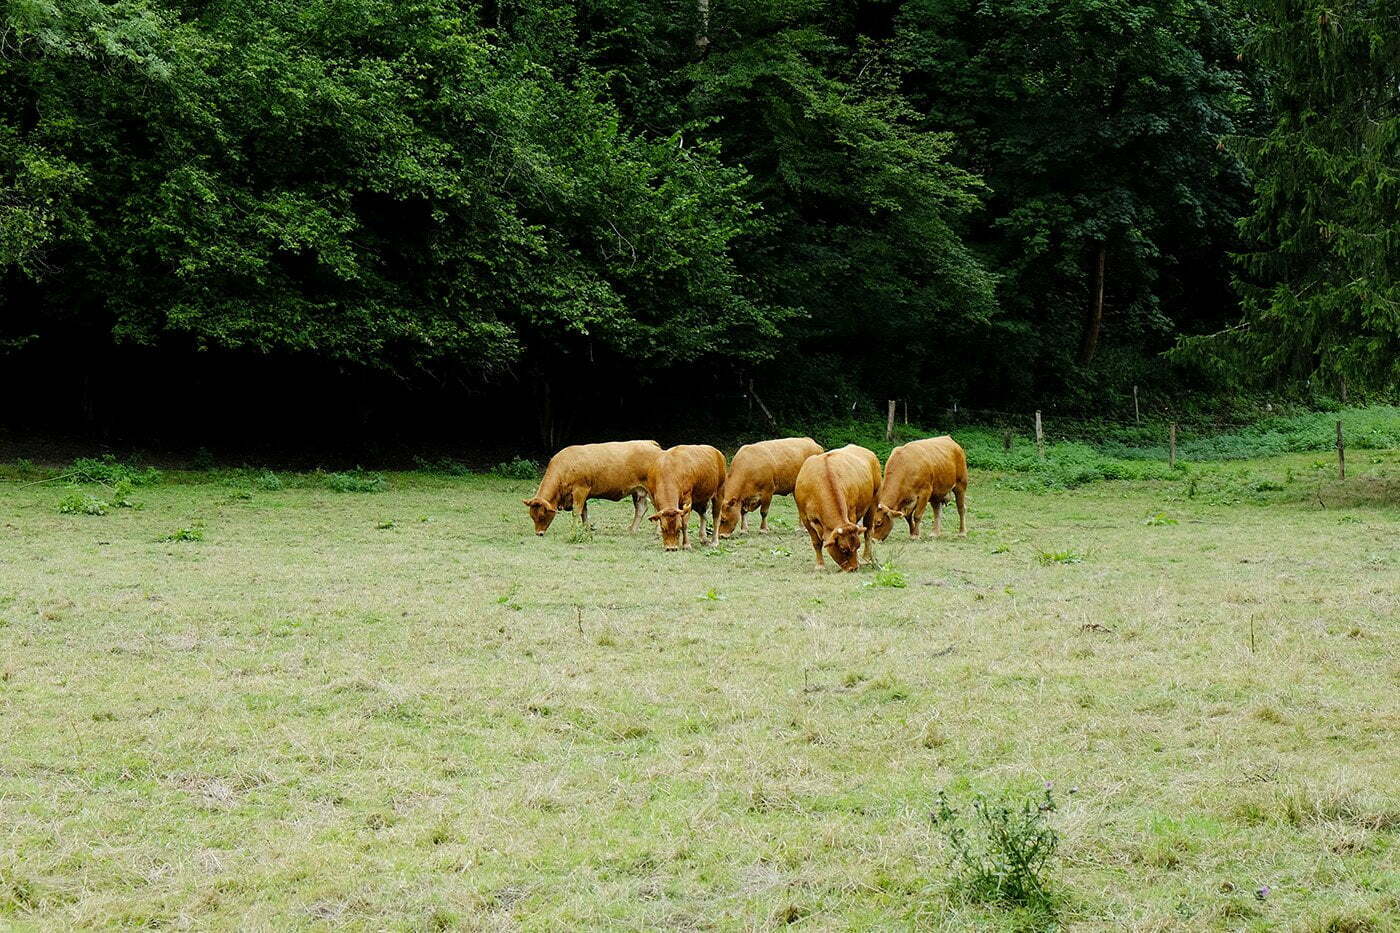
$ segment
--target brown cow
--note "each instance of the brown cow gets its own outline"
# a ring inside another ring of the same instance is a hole
[[[860,446],[848,445],[842,448],[807,458],[799,471],[794,492],[800,522],[809,534],[816,556],[816,568],[824,569],[823,546],[843,571],[858,570],[860,539],[864,533],[864,558],[873,562],[870,535],[881,485],[880,463],[874,453]]]
[[[934,508],[934,535],[941,535],[941,509],[950,491],[955,495],[959,517],[959,534],[966,535],[965,496],[968,479],[965,451],[950,436],[944,436],[916,441],[895,448],[887,460],[873,532],[875,539],[883,542],[889,535],[895,520],[902,517],[907,521],[911,538],[918,538],[926,506],[932,501]]]
[[[761,515],[760,532],[768,532],[767,518],[773,495],[792,495],[799,469],[807,458],[822,452],[822,447],[809,437],[771,440],[742,446],[734,456],[725,483],[725,492],[720,515],[719,536],[726,539],[734,532],[736,523],[741,530],[746,530],[746,513],[758,509]]]
[[[656,441],[645,440],[577,445],[566,447],[551,458],[535,497],[521,500],[528,508],[537,535],[544,535],[559,510],[575,511],[575,519],[587,528],[587,503],[590,498],[617,501],[630,495],[634,504],[634,517],[630,531],[637,531],[643,511],[648,471],[662,450]]]
[[[657,513],[650,516],[650,520],[659,523],[663,547],[667,552],[690,547],[688,540],[688,525],[693,505],[699,503],[701,539],[705,537],[705,509],[712,506],[716,545],[720,502],[726,478],[725,457],[718,449],[707,445],[679,445],[662,451],[651,467],[647,477],[647,489]]]

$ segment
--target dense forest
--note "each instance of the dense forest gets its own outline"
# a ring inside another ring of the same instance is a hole
[[[225,436],[509,432],[541,445],[589,434],[732,422],[766,411],[796,422],[899,397],[925,409],[1048,405],[1089,412],[1139,385],[1156,397],[1312,384],[1387,392],[1400,373],[1400,0],[485,0],[0,0],[0,383],[8,425],[142,440]]]

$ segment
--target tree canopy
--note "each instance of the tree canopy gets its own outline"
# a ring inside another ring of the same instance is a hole
[[[1393,0],[1349,0],[1340,8],[1296,0],[1257,0],[1242,16],[1231,0],[664,0],[491,0],[475,5],[439,0],[116,0],[0,0],[0,353],[76,343],[90,357],[136,345],[174,356],[205,352],[321,361],[413,379],[469,378],[484,386],[529,383],[559,406],[605,386],[621,395],[683,385],[699,397],[753,382],[794,413],[862,397],[981,402],[1080,397],[1177,376],[1160,355],[1176,342],[1226,330],[1208,346],[1266,349],[1231,365],[1288,376],[1324,368],[1393,383],[1400,322],[1397,301],[1396,16]]]

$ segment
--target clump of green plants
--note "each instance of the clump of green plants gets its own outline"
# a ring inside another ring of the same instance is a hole
[[[1048,781],[1042,796],[1013,804],[989,801],[980,794],[973,799],[970,813],[952,806],[942,791],[930,819],[944,839],[954,890],[971,902],[1006,907],[1025,908],[1050,918],[1055,912],[1057,902],[1049,874],[1059,845],[1059,834],[1047,823],[1047,815],[1057,809]]]
[[[182,541],[195,542],[204,540],[204,533],[203,529],[197,526],[181,528],[170,534],[164,536],[159,540],[167,542],[178,542]]]
[[[119,461],[112,455],[108,454],[100,458],[78,458],[70,465],[67,474],[71,481],[77,483],[90,483],[114,486],[119,482],[126,481],[132,486],[147,486],[157,484],[161,478],[160,471],[150,467],[142,468]]]
[[[414,456],[415,467],[422,472],[454,476],[463,476],[468,475],[472,472],[469,467],[460,461],[447,457],[443,457],[431,460],[420,456]]]
[[[1153,527],[1178,525],[1178,520],[1169,516],[1164,512],[1157,512],[1147,518],[1142,524]]]
[[[119,508],[138,509],[142,505],[133,499],[134,488],[129,480],[121,480],[113,487],[110,504],[112,507]]]
[[[528,459],[518,457],[512,460],[496,464],[491,470],[492,474],[505,478],[524,480],[534,480],[539,478],[541,474],[539,465]]]
[[[879,587],[902,588],[908,587],[907,580],[903,572],[891,562],[888,561],[878,565],[874,576],[862,585],[869,587]]]
[[[581,521],[575,521],[572,526],[566,538],[569,543],[576,544],[591,543],[594,539],[594,533],[593,528],[586,523]]]
[[[1036,559],[1040,565],[1045,566],[1060,564],[1075,564],[1082,563],[1085,559],[1085,554],[1073,548],[1059,550],[1037,550]]]
[[[712,587],[696,598],[700,600],[705,601],[726,601],[728,597],[718,592],[716,588]]]
[[[63,498],[58,505],[58,511],[62,514],[102,516],[106,515],[110,504],[90,494],[79,492],[73,492]]]
[[[382,474],[366,472],[357,468],[355,471],[328,474],[326,480],[327,487],[336,492],[345,493],[370,493],[381,492],[388,488],[388,482]]]
[[[277,473],[270,470],[265,470],[253,477],[252,484],[257,488],[266,491],[277,491],[284,488],[284,483]]]

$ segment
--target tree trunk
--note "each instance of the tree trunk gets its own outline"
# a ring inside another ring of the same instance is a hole
[[[1106,251],[1106,245],[1101,243],[1096,252],[1095,275],[1092,300],[1087,314],[1079,358],[1079,363],[1084,366],[1091,362],[1097,349],[1103,316]]]
[[[708,35],[709,29],[710,0],[696,0],[696,5],[699,23],[695,39],[696,49],[703,55],[707,49],[710,40]]]

